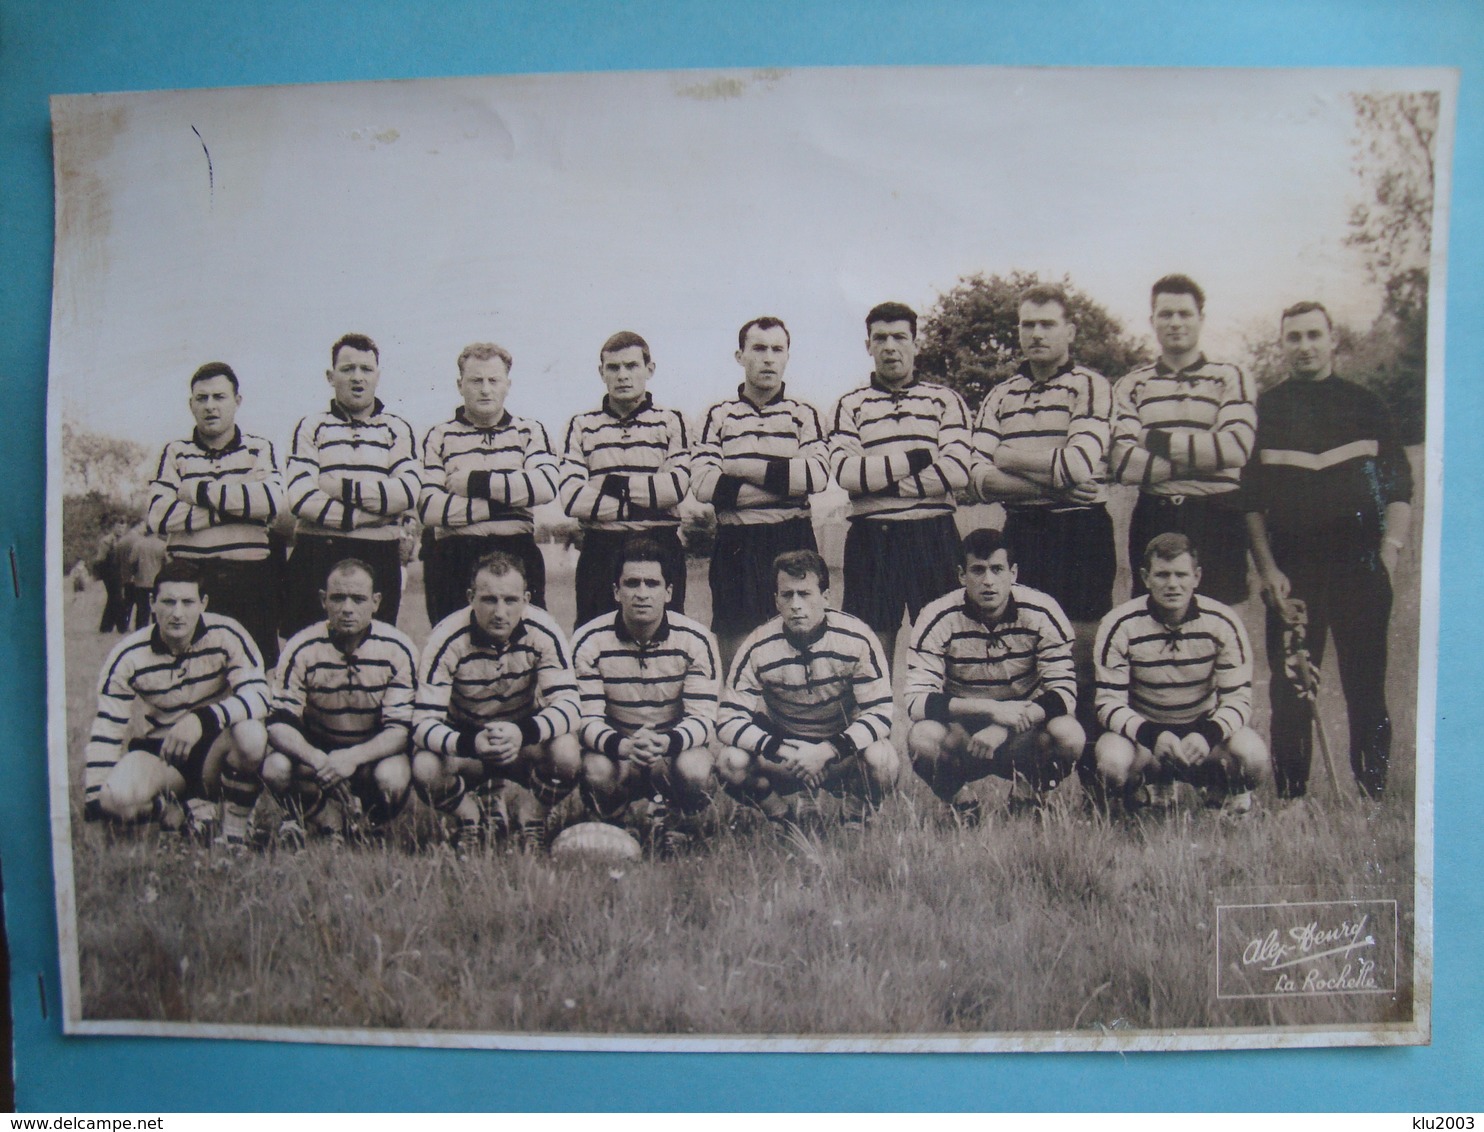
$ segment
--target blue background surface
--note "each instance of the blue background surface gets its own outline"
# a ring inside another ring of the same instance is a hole
[[[0,587],[0,824],[13,972],[18,1106],[27,1111],[351,1108],[1069,1108],[1452,1109],[1484,1107],[1484,972],[1479,941],[1484,927],[1478,750],[1484,702],[1476,693],[1481,632],[1480,425],[1484,284],[1484,8],[1468,0],[1406,5],[1372,0],[1224,3],[1213,0],[1106,3],[969,2],[817,4],[668,2],[642,5],[310,0],[202,4],[187,0],[139,3],[0,1],[0,438],[11,481],[0,500],[0,560],[14,547],[21,599]],[[1457,66],[1461,73],[1450,248],[1444,538],[1437,769],[1434,1039],[1432,1048],[1142,1055],[665,1055],[495,1053],[60,1037],[57,950],[46,812],[43,610],[44,415],[53,220],[48,94],[518,72],[850,64],[1265,66]],[[38,972],[47,984],[49,1018],[40,1012]]]

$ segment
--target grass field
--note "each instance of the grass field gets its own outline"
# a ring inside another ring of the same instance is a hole
[[[926,790],[911,776],[867,831],[781,838],[721,802],[716,835],[703,850],[676,861],[602,865],[490,853],[461,863],[441,845],[415,852],[412,837],[430,824],[426,813],[403,818],[396,845],[336,851],[324,845],[235,861],[177,844],[152,830],[113,832],[73,821],[82,1017],[299,1026],[507,1032],[763,1035],[1146,1030],[1405,1021],[1412,1017],[1411,975],[1417,565],[1404,567],[1392,633],[1393,795],[1378,809],[1333,796],[1316,759],[1310,804],[1281,811],[1268,793],[1257,818],[1235,826],[1189,810],[1174,819],[1112,824],[1085,817],[1073,783],[1062,787],[1046,820],[999,816],[972,832],[939,828]],[[1275,1000],[1217,999],[1214,984],[1215,905],[1219,894],[1283,888],[1319,899],[1376,892],[1400,901],[1401,976],[1396,994]],[[68,741],[76,797],[96,675],[111,641],[96,634],[100,589],[66,597]],[[1322,714],[1348,790],[1343,710],[1334,678],[1322,697]],[[551,559],[553,615],[571,624],[570,564]],[[1257,602],[1247,612],[1260,659],[1255,726],[1267,733],[1266,679]],[[421,640],[428,629],[415,588],[404,597],[402,627]],[[690,614],[709,617],[703,564],[692,563]],[[838,531],[823,530],[823,549],[838,562]],[[1007,787],[993,781],[975,788],[995,800]]]

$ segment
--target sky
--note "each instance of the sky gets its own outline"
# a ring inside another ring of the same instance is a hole
[[[794,336],[788,388],[823,409],[869,375],[863,316],[874,303],[893,298],[924,312],[964,275],[1025,269],[1070,280],[1146,337],[1148,284],[1172,270],[1193,274],[1208,292],[1205,345],[1211,356],[1241,357],[1243,338],[1297,299],[1321,298],[1341,320],[1368,326],[1380,298],[1344,237],[1362,187],[1353,172],[1351,90],[1436,88],[1427,72],[937,68],[556,75],[84,96],[54,100],[58,225],[50,383],[65,421],[155,447],[189,431],[188,376],[206,360],[229,361],[244,384],[239,424],[284,448],[296,420],[328,403],[329,345],[345,331],[368,333],[381,347],[381,398],[421,433],[458,405],[455,358],[467,342],[496,340],[515,355],[510,410],[543,421],[558,445],[568,417],[599,402],[598,347],[611,332],[631,328],[649,340],[656,365],[653,396],[695,418],[737,386],[736,328],[758,314],[782,316]]]

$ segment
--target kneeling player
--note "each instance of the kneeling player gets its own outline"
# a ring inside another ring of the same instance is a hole
[[[495,551],[476,563],[468,592],[469,606],[445,618],[432,631],[422,655],[415,712],[413,776],[418,788],[436,809],[459,819],[454,843],[466,847],[479,833],[483,817],[476,792],[488,799],[493,833],[503,835],[508,819],[505,795],[510,784],[527,787],[517,798],[516,818],[521,844],[528,849],[543,848],[548,809],[565,798],[575,786],[581,765],[578,742],[572,733],[579,720],[578,698],[565,639],[553,618],[531,602],[523,561],[509,554]]]
[[[262,777],[287,810],[324,836],[344,835],[358,808],[374,829],[396,817],[405,802],[412,777],[408,749],[415,682],[415,649],[410,639],[390,625],[373,619],[381,604],[371,566],[358,559],[344,559],[331,568],[319,597],[327,619],[298,633],[287,643],[277,675],[278,688],[267,728],[272,749],[263,764]]]
[[[821,788],[847,797],[846,820],[861,825],[899,778],[900,759],[890,740],[894,709],[889,671],[880,642],[870,628],[858,618],[826,607],[829,568],[817,552],[802,550],[779,555],[774,563],[776,605],[780,614],[753,632],[741,646],[720,715],[719,732],[724,746],[719,759],[718,772],[734,795],[756,804],[772,821],[795,820],[812,809],[813,793]],[[804,791],[802,807],[796,796],[791,815],[788,798]]]
[[[655,825],[667,853],[683,848],[698,829],[700,817],[710,803],[712,759],[708,746],[713,737],[718,697],[718,666],[716,641],[703,626],[666,608],[673,594],[670,557],[652,540],[640,538],[625,543],[615,565],[614,596],[619,608],[580,627],[574,642],[574,661],[582,706],[583,790],[590,811],[602,821],[619,821],[630,803],[645,796],[657,800]]]
[[[1064,778],[1083,749],[1086,734],[1075,718],[1076,688],[1072,652],[1073,629],[1055,599],[1018,583],[1013,551],[999,530],[977,529],[962,539],[959,579],[964,586],[927,606],[913,627],[904,697],[913,723],[907,739],[913,767],[956,819],[972,825],[982,815],[978,799],[956,800],[963,786],[992,774],[1012,780],[1011,810],[1042,808],[1046,793]]]
[[[259,770],[265,754],[268,687],[257,648],[238,622],[208,613],[196,566],[179,561],[166,564],[157,574],[150,604],[155,623],[124,638],[106,660],[100,682],[98,711],[86,753],[85,816],[132,823],[156,814],[164,823],[187,827],[196,808],[182,812],[173,800],[221,800],[221,828],[228,846],[244,844],[248,819],[260,788]],[[145,734],[131,736],[131,716],[137,700],[142,702]]]
[[[1266,775],[1269,761],[1266,745],[1247,725],[1251,709],[1252,654],[1246,630],[1231,608],[1196,593],[1201,574],[1196,550],[1184,534],[1164,533],[1149,541],[1141,574],[1147,593],[1112,610],[1099,626],[1094,655],[1097,672],[1097,716],[1105,731],[1097,740],[1094,757],[1100,780],[1110,795],[1137,804],[1141,785],[1150,804],[1167,809],[1174,804],[1177,779],[1202,787],[1207,804],[1236,817],[1252,811],[1252,788]]]

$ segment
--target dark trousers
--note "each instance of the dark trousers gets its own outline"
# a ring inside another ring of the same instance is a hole
[[[99,626],[99,633],[128,632],[130,605],[126,586],[119,581],[116,570],[104,572],[101,579],[104,585],[106,598]]]
[[[614,567],[624,546],[631,539],[644,538],[656,543],[665,555],[673,589],[667,609],[683,614],[686,588],[686,556],[675,527],[666,527],[639,531],[615,531],[589,528],[585,530],[575,577],[576,617],[575,627],[581,627],[593,619],[617,608],[614,592]]]
[[[1044,592],[1056,600],[1071,621],[1098,621],[1112,609],[1112,586],[1117,571],[1112,521],[1105,506],[1099,505],[1066,509],[1037,506],[1008,507],[1004,535],[1015,551],[1019,583]]]
[[[1308,617],[1307,641],[1312,665],[1322,664],[1327,634],[1332,630],[1349,723],[1351,765],[1356,779],[1369,796],[1378,797],[1385,792],[1391,742],[1391,727],[1385,696],[1388,626],[1392,602],[1391,582],[1374,549],[1350,548],[1317,542],[1287,547],[1275,534],[1273,541],[1274,558],[1291,583],[1290,598],[1305,601]],[[1281,798],[1299,797],[1306,793],[1312,758],[1311,702],[1300,699],[1294,686],[1285,674],[1282,620],[1269,609],[1266,626],[1267,651],[1272,674],[1270,688],[1272,708],[1271,736],[1276,785]]]
[[[347,558],[361,559],[372,568],[381,603],[375,618],[395,626],[400,607],[402,572],[399,540],[395,538],[375,540],[304,533],[297,534],[287,568],[287,581],[281,621],[282,634],[285,639],[326,616],[318,594],[324,588],[329,571],[338,562]]]
[[[923,607],[957,587],[959,539],[953,515],[945,514],[920,519],[876,520],[865,518],[851,520],[844,547],[844,593],[840,609],[863,621],[878,633],[894,634],[899,630],[905,605],[909,621],[915,621]]]
[[[424,568],[424,582],[427,594],[427,606],[431,624],[435,625],[451,614],[467,605],[474,567],[487,554],[500,550],[523,562],[532,603],[544,609],[546,604],[544,558],[531,532],[521,534],[473,536],[453,535],[438,539],[429,547]]]
[[[128,587],[129,594],[124,618],[125,626],[138,630],[151,624],[152,612],[151,608],[152,586],[143,586],[135,584]],[[132,614],[132,624],[129,620]]]
[[[779,554],[802,549],[818,551],[812,524],[806,516],[775,523],[718,525],[709,573],[712,596],[712,628],[715,633],[743,636],[776,615],[776,577],[772,564]]]
[[[1244,601],[1248,597],[1247,564],[1248,540],[1245,513],[1227,502],[1235,493],[1213,496],[1166,497],[1141,492],[1131,518],[1128,548],[1133,585],[1132,596],[1137,597],[1147,593],[1140,575],[1146,546],[1155,536],[1169,532],[1185,533],[1197,550],[1202,573],[1199,593],[1229,605]]]
[[[272,556],[255,561],[203,558],[189,558],[201,571],[203,592],[208,596],[208,607],[211,612],[230,617],[239,622],[256,644],[269,671],[276,666],[279,654],[278,629],[283,570]],[[319,607],[319,617],[323,617],[323,610]]]

